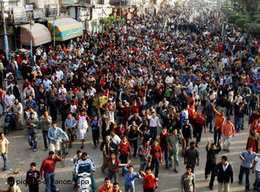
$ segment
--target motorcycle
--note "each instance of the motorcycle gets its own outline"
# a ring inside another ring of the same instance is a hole
[[[78,174],[78,178],[79,176],[77,183],[78,192],[89,192],[93,191],[91,189],[91,184],[92,186],[90,175],[91,177],[91,173],[80,173],[82,174]]]
[[[9,130],[14,129],[15,127],[15,125],[14,114],[9,112],[9,113],[6,114],[4,124],[4,133],[5,135],[8,134]]]

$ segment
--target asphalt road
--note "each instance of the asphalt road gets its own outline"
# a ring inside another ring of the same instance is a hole
[[[25,179],[26,172],[29,168],[29,164],[33,161],[37,163],[37,167],[39,170],[42,160],[49,154],[43,150],[43,144],[42,135],[39,129],[38,140],[38,150],[34,153],[29,147],[27,141],[26,131],[14,131],[7,135],[7,139],[10,141],[8,159],[8,171],[4,172],[0,169],[0,189],[4,189],[6,185],[6,178],[12,174],[20,183],[19,186],[23,192],[28,191],[28,190],[23,183]],[[239,158],[241,151],[245,150],[246,142],[248,135],[247,117],[245,117],[245,129],[234,137],[232,141],[230,154],[222,151],[221,151],[218,158],[220,160],[221,155],[226,154],[233,167],[234,173],[234,182],[231,186],[231,191],[235,192],[244,191],[244,185],[238,185],[238,179],[239,167],[241,162]],[[159,179],[159,187],[157,191],[164,192],[180,192],[180,180],[181,176],[185,170],[185,166],[183,163],[183,158],[179,155],[180,164],[179,173],[174,173],[172,169],[166,169],[164,164],[160,166]],[[59,162],[56,166],[56,179],[58,183],[57,185],[61,192],[70,192],[74,190],[73,185],[68,182],[72,177],[72,170],[73,164],[70,159],[75,155],[76,151],[80,148],[80,142],[76,141],[73,145],[72,149],[70,149],[69,154],[66,159],[66,166],[63,168]],[[197,191],[202,192],[210,191],[208,187],[209,180],[206,181],[204,177],[204,173],[206,158],[206,152],[205,147],[207,143],[207,139],[209,138],[213,141],[213,134],[209,133],[203,133],[202,140],[199,147],[200,155],[200,165],[195,168],[195,172],[197,188]],[[102,153],[99,148],[93,149],[91,137],[91,132],[87,132],[87,143],[84,149],[93,159],[97,167],[97,171],[95,176],[95,180],[98,186],[102,185],[104,177],[107,175],[107,172],[103,173],[101,171],[102,157]],[[142,180],[136,180],[136,192],[142,192]],[[133,158],[131,164],[135,165],[135,170],[139,170],[139,159]],[[124,192],[124,177],[120,175],[119,178],[120,187]],[[251,188],[255,178],[255,176],[251,174],[250,176]],[[22,171],[18,174],[14,175],[13,171],[18,168]],[[40,191],[44,192],[44,185],[40,184]],[[214,191],[217,191],[217,182],[215,181]],[[3,161],[0,159],[0,166],[3,166]],[[3,117],[0,123],[3,124]]]

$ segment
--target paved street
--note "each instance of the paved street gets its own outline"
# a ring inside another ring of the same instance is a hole
[[[0,171],[0,188],[2,189],[5,185],[6,178],[11,175],[13,175],[10,169],[14,170],[20,168],[21,172],[15,176],[16,179],[24,181],[27,169],[29,169],[29,165],[31,161],[36,161],[39,170],[42,159],[49,154],[43,150],[43,142],[41,133],[38,134],[39,143],[39,147],[38,151],[34,153],[29,149],[27,141],[26,132],[24,131],[15,131],[6,136],[10,140],[9,158],[8,163],[9,171],[4,172]],[[240,163],[239,155],[241,151],[245,149],[247,135],[249,134],[247,129],[234,136],[231,147],[231,152],[229,153],[220,152],[219,157],[224,154],[227,155],[234,169],[234,184],[231,185],[231,191],[235,192],[244,191],[244,186],[240,186],[237,181]],[[180,155],[180,171],[177,175],[173,170],[166,170],[164,166],[160,166],[159,181],[159,189],[156,191],[165,192],[180,192],[180,178],[185,169],[183,163],[183,159]],[[205,146],[207,142],[207,138],[213,139],[211,132],[203,135],[201,144],[199,148],[201,161],[199,167],[194,168],[197,182],[197,191],[201,192],[204,191],[209,191],[208,184],[209,181],[205,181],[204,176],[205,161],[206,157]],[[98,187],[102,184],[105,176],[101,171],[102,157],[102,152],[98,149],[92,149],[91,132],[87,132],[87,144],[84,151],[86,151],[95,161],[97,168],[95,179]],[[56,173],[56,178],[57,182],[66,182],[72,178],[72,169],[73,165],[70,160],[75,153],[80,147],[80,142],[75,142],[72,149],[69,152],[68,158],[66,160],[66,167],[62,168],[60,163],[57,164]],[[58,184],[58,186],[62,192],[71,192],[73,189],[73,184]],[[137,192],[142,191],[142,181],[137,180],[136,185]],[[132,161],[137,171],[139,168],[139,159],[133,159]],[[123,190],[124,177],[120,176],[119,182],[121,187]],[[25,185],[20,185],[22,192],[26,191]],[[254,179],[254,175],[251,175],[251,189]],[[44,185],[41,183],[40,192],[44,191]],[[217,191],[217,182],[215,181],[214,191]],[[247,116],[245,119],[245,123],[247,123]],[[1,165],[2,167],[2,160]]]

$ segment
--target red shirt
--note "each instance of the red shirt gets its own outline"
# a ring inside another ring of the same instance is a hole
[[[166,139],[169,135],[169,134],[167,131],[166,134],[163,134],[161,131],[160,136],[160,146],[163,147],[167,147],[167,144]]]
[[[119,144],[119,148],[121,149],[118,151],[122,154],[127,154],[131,152],[130,143],[127,141],[125,144],[121,141]]]
[[[159,159],[160,158],[160,154],[162,154],[162,151],[160,146],[158,145],[156,148],[153,144],[151,147],[152,159]]]
[[[152,188],[153,188],[155,187],[155,183],[157,183],[157,181],[153,174],[149,174],[151,175],[147,175],[144,177],[143,184],[143,189]]]
[[[115,131],[116,131],[116,133],[121,139],[122,141],[124,134],[125,136],[125,130],[122,126],[121,130],[118,126]]]
[[[46,173],[54,172],[55,170],[56,163],[57,161],[61,161],[62,159],[61,157],[55,156],[54,159],[53,159],[49,157],[45,158],[42,162],[40,170],[40,174],[42,178],[43,172]]]

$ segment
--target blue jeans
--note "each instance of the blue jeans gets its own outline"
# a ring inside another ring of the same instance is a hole
[[[242,182],[243,178],[243,175],[245,171],[246,177],[246,184],[245,188],[248,189],[250,188],[250,183],[249,178],[250,172],[250,168],[246,168],[242,166],[240,166],[239,181],[240,182]]]
[[[255,181],[253,185],[254,187],[254,189],[256,189],[260,190],[260,171],[255,171]]]
[[[4,165],[3,169],[7,169],[7,154],[2,154],[1,153],[0,158],[3,158],[4,164]]]
[[[242,127],[242,123],[243,117],[237,117],[235,114],[234,118],[235,128],[236,131],[240,131],[241,127]]]
[[[44,173],[44,177],[46,184],[45,192],[56,192],[55,179],[55,173],[53,172],[49,172],[51,173]]]
[[[167,168],[168,166],[168,148],[167,147],[163,147],[162,149],[162,153],[164,153],[164,158],[166,165]]]
[[[28,142],[31,147],[33,147],[33,149],[37,149],[37,141],[36,134],[32,132],[29,132],[28,135]]]
[[[16,74],[17,80],[20,80],[20,77],[18,68],[16,68]]]
[[[44,142],[44,146],[46,150],[48,147],[47,138],[48,140],[48,131],[42,130],[43,138]]]

